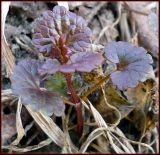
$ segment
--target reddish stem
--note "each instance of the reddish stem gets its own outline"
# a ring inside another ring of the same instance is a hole
[[[65,79],[66,77],[67,84],[71,94],[72,100],[74,102],[75,106],[75,108],[77,116],[77,131],[81,137],[82,134],[83,128],[83,119],[81,105],[80,99],[75,90],[71,79],[72,78],[72,74],[70,73],[64,73]],[[62,63],[60,64],[66,64],[68,61],[68,57],[66,56],[67,52],[67,48],[64,45],[66,40],[65,36],[61,36],[59,39],[59,41],[57,43],[59,46],[57,50],[58,50],[59,57],[58,57],[60,62]]]
[[[79,97],[76,92],[73,85],[71,78],[72,78],[72,75],[70,73],[66,74],[68,73],[64,74],[65,78],[66,78],[67,84],[71,94],[72,98],[73,101],[75,105],[75,109],[77,114],[77,131],[80,136],[82,135],[83,127],[83,118],[82,114],[81,103]]]

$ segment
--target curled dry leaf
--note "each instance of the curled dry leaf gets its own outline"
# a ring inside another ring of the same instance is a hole
[[[106,58],[110,61],[117,64],[117,69],[115,72],[111,73],[111,79],[114,85],[116,85],[120,90],[124,90],[128,88],[129,87],[133,88],[134,87],[138,84],[139,81],[145,81],[147,78],[148,74],[151,74],[153,71],[153,69],[151,65],[153,62],[152,58],[150,54],[147,54],[147,52],[144,48],[140,47],[133,46],[133,45],[127,42],[124,42],[120,41],[118,42],[112,42],[108,43],[104,50]]]
[[[152,90],[155,86],[155,82],[153,79],[149,79],[142,83],[139,83],[137,87],[131,89],[131,88],[126,91],[125,94],[130,102],[134,104],[136,104],[136,108],[132,111],[128,117],[133,124],[134,124],[138,131],[140,131],[141,135],[139,136],[142,136],[145,132],[150,130],[154,128],[157,123],[158,119],[158,113],[155,112],[154,109],[156,105],[155,104],[152,98],[153,94],[152,95]]]
[[[30,104],[35,111],[39,111],[40,110],[47,115],[52,115],[53,113],[57,116],[61,116],[64,111],[65,107],[62,99],[60,96],[53,92],[48,91],[44,89],[41,89],[39,85],[40,85],[40,78],[41,78],[38,73],[38,69],[40,65],[38,61],[30,59],[27,59],[20,62],[19,63],[16,67],[13,75],[12,76],[12,85],[13,93],[22,97],[22,103],[26,105],[29,104]]]
[[[147,101],[149,96],[150,99],[151,97],[151,91],[152,89],[155,85],[155,81],[153,79],[150,79],[146,80],[146,81],[142,83],[142,82],[137,85],[137,87],[133,88],[129,88],[125,93],[125,94],[127,98],[130,102],[135,104],[139,106],[140,108],[140,106],[144,106],[144,105]]]
[[[122,96],[110,83],[109,83],[105,85],[105,96],[107,101],[107,105],[103,95],[101,95],[99,99],[97,101],[95,105],[96,108],[103,117],[106,122],[111,124],[115,124],[118,120],[118,119],[123,119],[125,117],[134,109],[135,109],[136,105],[137,104],[132,103],[128,103],[130,102]],[[119,117],[117,110],[120,112],[121,116],[120,118]]]

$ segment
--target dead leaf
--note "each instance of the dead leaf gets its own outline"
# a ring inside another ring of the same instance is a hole
[[[108,104],[105,103],[105,99],[104,99],[103,95],[100,95],[100,97],[97,102],[95,106],[96,108],[100,113],[103,117],[107,123],[114,124],[119,119],[119,115],[118,111],[120,112],[121,118],[122,119],[128,115],[135,107],[137,105],[129,103],[127,99],[124,98],[116,88],[109,83],[105,85],[105,93],[106,99],[108,103]]]
[[[136,107],[127,117],[140,133],[139,139],[140,138],[148,131],[152,129],[156,126],[158,119],[158,113],[154,112],[154,110],[153,110],[156,105],[154,103],[152,98],[153,94],[152,95],[152,90],[155,86],[155,82],[153,79],[149,79],[144,82],[139,83],[137,87],[128,89],[126,93],[125,91],[125,94],[130,102],[135,104],[136,106]]]
[[[130,88],[124,93],[129,101],[134,104],[135,104],[139,107],[145,106],[144,105],[147,101],[150,97],[151,99],[151,90],[155,85],[155,81],[153,79],[149,79],[144,82],[140,82],[135,88]]]

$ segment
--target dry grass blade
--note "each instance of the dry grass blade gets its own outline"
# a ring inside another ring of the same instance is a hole
[[[153,152],[151,153],[155,153],[155,152],[152,147],[147,144],[140,142],[135,141],[128,139],[127,140],[134,144],[140,145],[147,148],[151,151]]]
[[[1,9],[2,7],[2,13],[1,11],[2,17],[1,15],[2,19],[1,17],[2,27],[2,35],[4,35],[4,34],[5,23],[7,15],[9,10],[10,2],[4,2],[4,1],[0,4],[2,5]],[[5,36],[4,37],[6,43],[6,39]]]
[[[7,90],[2,90],[1,94],[2,98],[2,102],[4,105],[7,101],[12,100],[14,99],[15,95],[14,96],[11,89],[5,89]]]
[[[120,24],[121,38],[121,39],[127,41],[128,43],[131,39],[131,33],[129,29],[130,29],[129,26],[127,19],[128,21],[127,17],[128,19],[127,14],[126,12],[123,12],[121,16]]]
[[[110,132],[113,132],[117,134],[117,132],[113,129],[115,128],[109,127],[107,125],[100,114],[99,113],[93,106],[90,102],[89,100],[88,102],[90,106],[94,117],[98,125],[102,127],[105,127],[107,131],[107,136],[109,140],[111,145],[112,145],[113,148],[116,153],[124,153],[124,151],[118,147],[118,146],[114,144],[113,137],[114,139],[116,138],[112,136],[114,135]],[[148,148],[149,149],[154,153],[154,152],[153,148],[148,145],[144,143],[133,141],[129,139],[125,138],[127,137],[121,137],[127,140],[129,142],[134,143],[132,144],[137,144]],[[124,150],[124,145],[122,145],[122,146]],[[132,153],[131,151],[130,149],[130,153]],[[119,137],[119,134],[118,135]],[[117,141],[117,138],[116,139]],[[121,143],[120,144],[121,146]]]
[[[15,146],[12,146],[12,151],[19,152],[28,152],[40,149],[41,148],[48,145],[52,142],[53,142],[49,137],[48,139],[41,142],[37,145],[29,146],[24,148],[20,148]],[[2,149],[10,149],[10,147],[8,146],[2,146]]]
[[[108,126],[100,114],[94,107],[90,102],[88,99],[88,102],[91,110],[93,114],[93,116],[95,119],[95,120],[99,127],[104,127],[106,130],[106,135],[108,138],[112,147],[116,153],[124,153],[124,151],[115,144],[114,143],[113,139],[110,133],[109,134],[110,128],[109,126],[108,128]],[[82,100],[82,102],[87,109],[89,108],[86,103]]]
[[[79,151],[79,153],[85,153],[85,152],[92,141],[99,137],[100,136],[104,133],[105,128],[101,128],[103,127],[99,128],[98,128],[91,132],[86,141],[84,142]]]
[[[136,153],[134,149],[130,143],[125,139],[122,139],[123,142],[127,147],[130,151],[132,153]],[[114,129],[116,129],[116,133],[117,132],[119,136],[126,138],[122,131],[117,127]]]
[[[40,127],[55,143],[56,144],[62,148],[64,145],[64,138],[65,136],[63,132],[53,121],[50,117],[45,116],[40,112],[35,112],[29,107],[31,106],[26,106],[27,109],[35,121]],[[72,143],[71,148],[72,150],[76,150],[76,148]]]
[[[147,148],[151,151],[153,152],[151,153],[155,153],[155,152],[151,146],[147,144],[140,142],[132,140],[129,139],[124,136],[124,133],[122,136],[122,131],[119,130],[121,129],[115,128],[118,129],[118,133],[116,130],[112,130],[112,132],[116,134],[121,138],[131,143],[138,145],[140,145]]]
[[[74,147],[71,146],[73,145],[71,140],[70,137],[69,133],[68,132],[68,125],[69,117],[72,107],[70,107],[69,112],[67,115],[67,117],[64,113],[62,117],[63,126],[64,136],[65,134],[64,139],[64,145],[62,149],[62,153],[71,153],[79,151],[78,150],[78,148]],[[74,150],[71,149],[75,148],[74,149]]]
[[[2,44],[2,56],[4,60],[6,65],[7,75],[9,77],[10,77],[13,71],[13,70],[15,63],[14,57],[7,43],[4,33],[5,23],[6,17],[8,13],[10,4],[10,2],[2,2],[2,20],[1,18],[2,22],[2,38],[1,36]]]
[[[25,131],[22,124],[21,116],[20,115],[22,107],[21,98],[19,98],[17,109],[16,116],[16,124],[17,132],[17,136],[16,140],[13,141],[11,145],[18,145],[20,141],[23,137],[25,135]]]
[[[43,115],[43,114],[39,112],[35,112],[31,109],[29,105],[26,106],[26,107],[29,112],[35,121],[46,134],[55,142],[58,146],[63,147],[64,143],[64,134],[58,126],[54,123],[52,119],[48,117]]]
[[[121,147],[122,145],[122,147],[126,154],[127,153],[134,153],[136,152],[131,152],[126,145],[123,144],[118,137],[117,137],[111,133],[110,133],[117,141],[120,145]]]
[[[107,135],[111,145],[116,153],[126,153],[121,149],[114,143],[112,135],[108,132],[107,131]]]
[[[2,55],[4,59],[6,65],[7,75],[9,78],[13,72],[13,69],[15,65],[15,60],[13,55],[10,49],[5,41],[4,36],[2,36]]]

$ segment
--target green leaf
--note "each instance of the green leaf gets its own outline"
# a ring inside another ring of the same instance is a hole
[[[59,93],[59,95],[66,97],[67,97],[67,95],[69,91],[68,88],[65,77],[64,78],[63,74],[59,73],[57,73],[51,76],[50,77],[45,83],[45,88],[46,88],[51,91],[53,91]],[[74,74],[72,77],[73,84],[76,91],[80,91],[79,90],[82,86],[82,80],[79,74]]]
[[[59,93],[59,95],[66,96],[67,96],[67,85],[66,81],[64,77],[61,73],[57,73],[51,76],[50,77],[45,83],[45,86],[48,90],[53,91]]]

